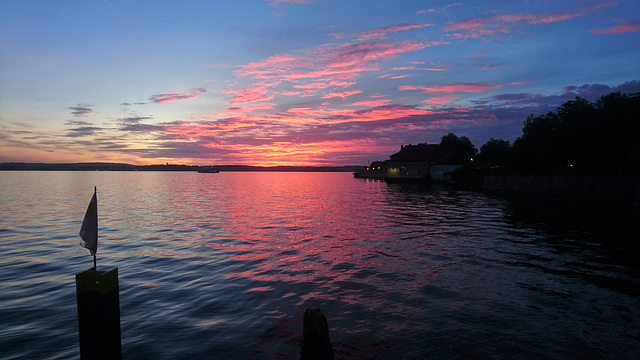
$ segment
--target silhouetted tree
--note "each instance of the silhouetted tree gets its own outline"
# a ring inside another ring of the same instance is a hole
[[[491,138],[488,142],[481,146],[478,156],[479,163],[486,165],[490,167],[499,166],[504,166],[508,156],[511,150],[511,145],[509,141],[498,139]]]
[[[446,160],[444,160],[444,164],[467,164],[477,153],[476,149],[469,139],[465,136],[458,137],[452,133],[450,133],[442,137],[441,141],[438,147],[441,152],[446,155]]]
[[[598,148],[606,147],[609,156],[605,164],[602,158],[598,167],[610,170],[622,168],[637,173],[640,169],[640,93],[628,95],[617,92],[602,97],[596,101],[596,116],[598,120],[594,131],[598,134]]]
[[[578,97],[561,105],[556,111],[538,116],[530,115],[524,123],[523,134],[514,142],[509,162],[513,169],[526,172],[561,172],[565,171],[580,172],[617,172],[626,171],[637,172],[640,168],[640,94],[627,95],[612,93],[597,100],[595,104]]]

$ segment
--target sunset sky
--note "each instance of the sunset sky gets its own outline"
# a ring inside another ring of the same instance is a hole
[[[447,132],[469,137],[478,149],[491,137],[513,142],[520,134],[527,115],[545,113],[578,96],[592,101],[611,92],[640,93],[640,6],[637,0],[597,1],[410,1],[400,0],[136,1],[128,0],[36,1],[0,0],[0,162],[122,162],[141,165],[163,163],[203,165],[365,165],[370,161],[385,160],[403,144],[438,143]]]

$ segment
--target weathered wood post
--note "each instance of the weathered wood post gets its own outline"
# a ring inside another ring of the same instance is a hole
[[[118,275],[118,268],[107,271],[99,271],[92,269],[76,274],[76,285],[80,348],[80,356],[82,360],[95,359],[122,359],[121,342],[119,298]]]

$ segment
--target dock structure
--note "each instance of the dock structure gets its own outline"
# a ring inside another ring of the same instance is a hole
[[[105,359],[122,359],[119,298],[118,269],[114,268],[108,271],[99,271],[92,269],[76,274],[76,287],[80,348],[80,356],[81,360]]]

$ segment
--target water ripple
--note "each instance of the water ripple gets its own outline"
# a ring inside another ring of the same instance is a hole
[[[382,358],[635,358],[640,352],[637,330],[640,323],[640,284],[635,257],[628,255],[631,222],[601,218],[610,227],[597,228],[591,214],[578,210],[565,217],[556,207],[452,189],[359,180],[342,173],[219,173],[3,172],[0,182],[0,287],[1,348],[3,358],[77,358],[78,352],[74,275],[92,264],[76,233],[94,185],[98,187],[101,241],[98,256],[99,268],[119,267],[121,320],[123,351],[126,359],[164,359],[185,358],[266,359],[297,358],[301,333],[301,314],[305,307],[321,307],[328,317],[337,358],[377,359]]]

